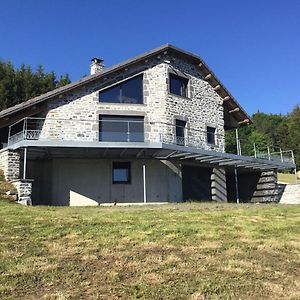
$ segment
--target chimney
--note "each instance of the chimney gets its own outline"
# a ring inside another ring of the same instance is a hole
[[[104,65],[103,60],[96,57],[91,60],[91,62],[92,62],[90,66],[90,73],[91,75],[102,72],[104,69]]]

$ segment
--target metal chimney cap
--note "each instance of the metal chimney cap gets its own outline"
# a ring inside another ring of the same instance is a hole
[[[104,61],[102,59],[95,57],[90,60],[94,63],[101,63]]]

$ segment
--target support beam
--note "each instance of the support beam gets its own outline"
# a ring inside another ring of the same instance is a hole
[[[180,158],[181,160],[186,159],[194,158],[207,157],[207,158],[210,157],[214,157],[212,156],[206,156],[202,154],[196,154],[192,155],[188,155],[182,158]]]
[[[144,153],[144,149],[142,149],[137,153],[136,158],[138,158]]]
[[[209,80],[212,76],[213,75],[209,73],[209,75],[208,73],[205,77],[205,80]]]
[[[244,123],[248,123],[251,121],[248,119],[243,119],[245,120],[238,122],[239,125],[246,124]]]
[[[227,102],[226,101],[230,100],[230,96],[227,96],[223,98],[223,102]]]
[[[218,158],[214,157],[208,157],[206,158],[196,158],[197,161],[204,162],[212,162],[220,160],[219,156]]]
[[[239,164],[237,163],[242,163],[242,161],[240,160],[234,160],[230,161],[218,164],[221,166],[233,166]]]
[[[177,151],[174,151],[172,152],[166,156],[166,160],[167,159],[171,157],[172,157],[173,154],[177,153]]]
[[[173,155],[172,154],[171,158],[178,158],[184,156],[192,154],[190,153],[178,153]]]
[[[218,85],[213,88],[215,90],[213,91],[218,91],[221,87],[222,86]]]
[[[234,108],[233,110],[229,110],[229,113],[232,114],[232,113],[240,111],[240,108],[238,107]]]
[[[152,157],[156,157],[158,153],[159,154],[162,150],[161,149],[157,151],[152,155]],[[137,153],[137,155],[138,155],[138,154]]]
[[[225,162],[231,161],[233,160],[225,158],[223,159],[217,158],[217,159],[212,161],[213,163],[217,163],[217,164]]]
[[[125,153],[127,150],[127,148],[126,148],[122,150],[120,154],[120,157],[122,157]]]

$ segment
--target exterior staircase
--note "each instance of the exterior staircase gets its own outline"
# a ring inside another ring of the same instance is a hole
[[[280,197],[279,203],[284,204],[300,204],[300,184],[278,184],[278,189],[279,199]]]

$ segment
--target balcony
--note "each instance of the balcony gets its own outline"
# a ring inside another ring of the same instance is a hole
[[[108,142],[115,143],[159,143],[189,147],[206,150],[211,150],[223,153],[225,152],[224,138],[223,134],[185,127],[175,125],[162,122],[144,122],[143,118],[128,121],[120,119],[102,120],[98,121],[90,120],[66,119],[40,118],[25,118],[9,126],[8,141],[8,147],[22,141],[50,141],[58,144],[62,141],[67,142],[77,142],[84,143],[91,142],[99,144]],[[293,153],[291,150],[285,151],[276,151],[267,146],[258,148],[254,145],[250,145],[245,142],[246,148],[252,147],[253,150],[250,156],[276,162],[287,163],[294,163]],[[241,153],[243,148],[239,140],[238,150],[228,151],[229,153],[249,156],[249,153]]]

